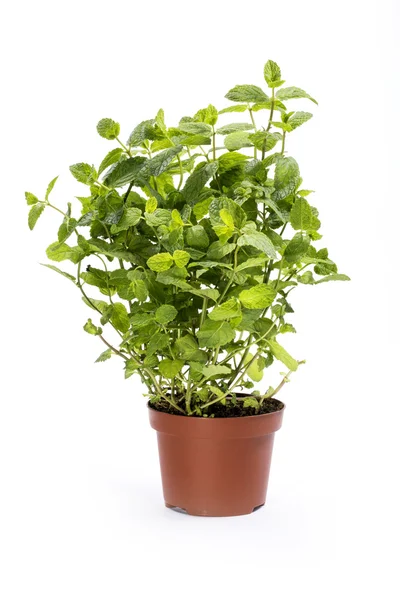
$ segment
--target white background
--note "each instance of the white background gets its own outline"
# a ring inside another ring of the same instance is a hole
[[[399,104],[399,8],[395,0],[361,0],[261,2],[207,1],[131,2],[45,1],[7,3],[2,16],[1,230],[2,252],[1,280],[0,531],[0,597],[5,600],[122,600],[135,598],[266,597],[278,599],[399,598],[396,577],[399,529],[398,462],[399,443],[398,340]],[[135,377],[125,382],[117,358],[102,365],[92,363],[103,348],[81,329],[89,314],[70,282],[39,266],[59,224],[56,214],[44,213],[33,233],[29,232],[23,192],[27,189],[42,197],[49,180],[60,174],[52,200],[62,206],[84,190],[69,174],[68,165],[81,161],[97,164],[113,144],[98,137],[94,125],[104,116],[120,121],[124,140],[139,121],[150,118],[163,106],[168,125],[212,102],[221,108],[227,105],[223,95],[237,83],[263,85],[262,68],[268,57],[278,62],[288,85],[300,85],[319,100],[320,105],[296,105],[315,112],[314,120],[289,136],[288,151],[299,160],[305,187],[317,190],[314,201],[320,210],[324,239],[341,271],[352,276],[352,282],[303,287],[293,299],[298,336],[286,337],[289,350],[307,361],[280,395],[288,406],[282,430],[277,434],[267,506],[251,516],[227,519],[191,518],[163,507],[155,435],[149,426],[140,382]]]

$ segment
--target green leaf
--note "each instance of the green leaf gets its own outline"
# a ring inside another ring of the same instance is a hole
[[[56,262],[60,262],[64,260],[71,260],[75,265],[79,262],[84,258],[85,254],[79,246],[71,247],[65,243],[55,242],[49,246],[46,251],[46,254],[49,259]]]
[[[237,241],[237,245],[240,247],[246,246],[250,246],[254,247],[263,252],[269,257],[275,259],[276,257],[276,252],[274,247],[270,239],[263,233],[256,230],[254,230],[240,236]]]
[[[298,262],[306,253],[309,247],[310,243],[310,237],[303,233],[299,232],[295,234],[295,235],[289,243],[284,252],[284,256],[287,262],[292,263]]]
[[[292,371],[296,371],[298,367],[298,361],[293,358],[276,340],[268,340],[268,344],[272,353],[276,359],[283,363],[286,367]]]
[[[228,124],[223,126],[216,130],[216,133],[222,135],[227,135],[234,132],[241,131],[247,131],[255,128],[254,127],[253,124],[249,123],[231,123],[233,124]]]
[[[240,304],[237,298],[232,298],[218,306],[216,306],[208,316],[211,320],[215,321],[226,320],[241,316],[241,309]]]
[[[301,197],[297,197],[294,204],[291,209],[290,214],[290,222],[294,230],[301,230],[306,231],[312,228],[313,218],[313,214],[310,206],[307,200]]]
[[[155,316],[155,320],[159,323],[163,325],[167,324],[175,319],[178,313],[175,307],[171,305],[166,304],[159,307],[156,311]]]
[[[91,184],[96,180],[97,175],[96,171],[93,166],[86,163],[77,163],[69,167],[71,173],[77,181],[89,186]]]
[[[259,382],[263,379],[264,370],[265,366],[265,361],[261,356],[256,360],[255,360],[247,367],[246,372],[252,381]],[[250,351],[247,355],[245,363],[247,365],[253,360],[254,356]]]
[[[239,298],[241,302],[245,308],[254,309],[262,309],[266,308],[270,306],[274,300],[276,296],[276,291],[271,285],[262,283],[253,287],[249,289],[244,290],[239,294]]]
[[[142,178],[147,179],[152,176],[158,177],[164,172],[165,172],[170,164],[176,156],[182,150],[182,146],[177,146],[162,151],[152,158],[147,160],[139,174],[139,177]]]
[[[212,134],[212,128],[209,124],[205,123],[188,121],[181,121],[179,124],[179,129],[184,132],[191,134],[209,136]]]
[[[155,139],[155,131],[154,127],[155,121],[154,119],[150,119],[142,122],[135,127],[133,131],[130,135],[127,142],[128,146],[136,147],[141,145],[145,140],[151,140]]]
[[[228,243],[222,244],[219,240],[211,244],[209,248],[207,253],[207,257],[212,260],[218,260],[226,256],[234,251],[236,246],[234,243]]]
[[[230,106],[223,109],[219,111],[219,114],[229,113],[236,112],[244,112],[249,109],[248,108],[247,104],[239,104],[231,106]]]
[[[251,141],[247,132],[242,131],[238,131],[229,134],[225,137],[224,142],[225,147],[230,151],[237,150],[246,147],[250,147],[253,145]]]
[[[68,273],[61,270],[55,266],[53,265],[48,264],[40,263],[41,265],[46,267],[62,275],[75,283],[76,283],[76,280],[74,276]]]
[[[186,234],[186,239],[187,245],[196,248],[208,248],[209,244],[209,239],[207,234],[204,228],[200,225],[196,225],[187,229]]]
[[[107,349],[99,355],[100,356],[96,359],[95,363],[105,362],[107,360],[111,358],[112,354],[112,353],[111,349]]]
[[[204,122],[212,126],[213,126],[217,123],[218,117],[218,111],[214,105],[210,104],[209,104],[205,110],[204,117]]]
[[[120,132],[120,127],[119,123],[118,123],[113,120],[109,118],[104,118],[99,121],[97,125],[97,131],[101,137],[110,140],[117,138]]]
[[[134,359],[128,359],[130,360],[125,361],[125,379],[126,379],[130,377],[137,371],[140,366],[140,364]]]
[[[151,214],[152,213],[157,209],[158,203],[156,198],[155,197],[151,197],[146,201],[145,210],[146,212]]]
[[[317,284],[330,281],[350,281],[350,277],[347,277],[349,276],[342,274],[334,273],[320,279],[314,282]]]
[[[184,361],[179,359],[173,359],[175,360],[167,359],[163,359],[159,364],[159,369],[162,375],[167,378],[170,379],[174,378],[180,372],[184,365]]]
[[[218,158],[219,170],[220,173],[223,173],[243,164],[250,159],[249,157],[243,154],[233,151],[224,154]]]
[[[121,218],[117,224],[111,224],[111,233],[116,234],[122,231],[128,230],[129,228],[134,226],[138,224],[142,216],[142,213],[140,209],[133,207],[125,207]]]
[[[295,87],[280,88],[277,92],[275,96],[281,100],[286,100],[298,98],[305,98],[309,99],[316,104],[318,104],[318,102],[302,89]]]
[[[27,204],[29,205],[33,205],[39,202],[38,198],[33,194],[29,192],[25,192],[25,196]]]
[[[253,134],[249,134],[249,140],[258,150],[262,150],[268,152],[273,149],[276,144],[282,139],[282,135],[278,132],[271,133],[266,131],[260,131]]]
[[[203,164],[192,173],[188,178],[182,191],[182,195],[185,202],[191,205],[195,204],[198,199],[200,193],[206,184],[215,174],[218,168],[218,162],[214,162],[212,163],[207,163]]]
[[[155,121],[156,121],[156,124],[164,135],[168,134],[167,133],[167,129],[165,123],[165,116],[164,111],[163,109],[159,109],[157,113]]]
[[[38,203],[33,205],[29,212],[28,217],[28,225],[30,230],[33,230],[41,214],[43,213],[45,206],[43,203]]]
[[[235,332],[227,322],[223,321],[214,321],[207,319],[200,328],[197,334],[200,347],[213,347],[222,346],[232,341],[235,336]]]
[[[292,114],[289,118],[287,122],[288,125],[290,125],[291,130],[294,130],[312,118],[312,114],[308,112],[297,111]]]
[[[218,379],[222,377],[220,376],[232,374],[231,373],[231,369],[229,367],[221,365],[206,365],[208,366],[203,366],[202,371],[203,375],[208,379]]]
[[[100,335],[101,335],[102,331],[101,327],[98,327],[94,325],[91,319],[88,319],[88,320],[84,326],[83,329],[88,333],[95,336]]]
[[[238,85],[231,89],[224,97],[234,102],[263,102],[268,101],[268,97],[265,93],[260,87],[253,85]]]
[[[150,324],[154,322],[154,315],[149,313],[136,313],[130,320],[133,329],[140,329],[144,327],[148,327]]]
[[[118,330],[124,333],[129,330],[130,322],[127,311],[125,307],[122,303],[117,303],[112,304],[112,308],[110,320],[114,327]]]
[[[56,177],[52,179],[48,185],[45,196],[45,200],[47,201],[51,192],[53,189],[55,184],[58,179],[58,176],[56,176]]]
[[[160,272],[167,271],[173,264],[173,258],[170,253],[160,253],[150,257],[147,261],[147,264],[150,269],[158,273]]]
[[[122,148],[115,148],[108,153],[102,161],[99,167],[98,172],[98,176],[102,173],[108,168],[119,161],[123,151]]]
[[[201,363],[205,363],[208,358],[206,351],[200,350],[197,342],[194,337],[190,335],[186,335],[182,337],[177,339],[174,347],[179,357],[188,361],[195,361]]]
[[[251,258],[238,265],[235,270],[237,272],[251,268],[257,267],[263,265],[269,259],[266,257],[254,257],[256,258]]]
[[[300,182],[300,171],[297,163],[292,157],[281,157],[276,164],[274,178],[274,186],[275,190],[273,196],[274,201],[280,200],[285,198],[294,192]]]
[[[243,399],[243,407],[246,408],[251,407],[256,409],[257,410],[261,409],[260,408],[260,405],[258,400],[254,397],[253,397],[250,396]]]
[[[281,78],[281,71],[279,66],[273,60],[268,60],[264,67],[264,76],[265,80],[270,88],[278,87],[284,83]]]
[[[185,267],[189,261],[190,259],[190,254],[187,252],[183,250],[175,250],[173,254],[173,259],[177,267]]]
[[[131,281],[131,286],[135,297],[140,301],[138,302],[143,302],[147,299],[148,295],[148,290],[146,285],[144,281],[139,279],[138,279]]]
[[[220,216],[224,224],[233,230],[235,226],[233,217],[231,213],[226,209],[224,208],[220,210]]]
[[[107,174],[104,180],[105,185],[112,188],[121,187],[135,180],[147,159],[145,157],[135,156],[119,162],[114,166],[111,169]]]

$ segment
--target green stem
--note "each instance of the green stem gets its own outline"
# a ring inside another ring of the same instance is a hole
[[[252,109],[249,106],[249,112],[250,116],[255,132],[257,132],[257,129],[253,113]],[[254,158],[257,159],[257,149],[258,148],[254,147]]]

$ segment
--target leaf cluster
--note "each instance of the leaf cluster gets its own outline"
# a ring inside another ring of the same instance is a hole
[[[311,119],[311,113],[291,110],[291,103],[301,99],[317,103],[308,93],[298,87],[285,87],[279,66],[268,60],[263,71],[267,89],[254,85],[237,85],[225,95],[232,104],[218,111],[212,104],[180,120],[177,125],[167,126],[162,108],[155,117],[139,123],[123,143],[120,139],[120,124],[108,117],[97,123],[98,134],[112,145],[99,165],[79,161],[70,167],[70,173],[86,189],[78,197],[79,211],[69,203],[63,211],[49,200],[56,178],[49,185],[43,201],[28,191],[25,198],[30,207],[28,223],[32,230],[45,209],[55,209],[62,215],[56,238],[47,248],[48,267],[74,282],[91,316],[83,327],[87,333],[98,337],[108,347],[96,360],[101,363],[115,355],[123,359],[127,378],[137,372],[147,387],[151,401],[189,415],[212,415],[212,404],[242,401],[256,411],[276,391],[271,387],[264,393],[252,389],[275,360],[280,362],[292,373],[300,363],[277,341],[283,333],[296,332],[289,320],[294,311],[288,297],[296,287],[349,278],[339,273],[326,248],[316,248],[321,236],[318,210],[309,200],[311,192],[303,188],[299,165],[286,151],[286,137]],[[240,122],[223,122],[227,113],[242,113]],[[57,264],[68,260],[75,267],[73,272],[61,270]],[[237,394],[237,390],[252,390],[244,401]],[[110,343],[106,329],[118,341]]]

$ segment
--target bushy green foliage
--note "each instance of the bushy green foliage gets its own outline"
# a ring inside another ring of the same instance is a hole
[[[56,241],[47,248],[47,256],[52,262],[71,261],[76,267],[76,274],[66,273],[54,265],[45,265],[67,277],[78,287],[88,310],[94,311],[84,326],[85,332],[98,337],[108,347],[96,361],[103,362],[115,354],[124,360],[126,378],[137,372],[148,388],[151,402],[171,405],[185,414],[208,415],[214,403],[241,402],[258,410],[262,402],[273,395],[287,379],[287,374],[277,389],[269,388],[265,393],[250,391],[274,360],[282,362],[291,373],[299,364],[276,339],[281,334],[296,331],[287,319],[293,311],[287,297],[300,284],[310,285],[349,278],[339,273],[326,248],[317,249],[315,243],[321,239],[318,210],[308,202],[310,191],[303,188],[298,163],[286,153],[286,136],[312,118],[311,113],[287,109],[286,104],[301,98],[317,103],[309,94],[297,87],[285,87],[278,64],[268,61],[263,72],[269,91],[254,85],[237,85],[225,97],[234,103],[219,111],[212,104],[190,117],[183,117],[177,126],[167,127],[163,111],[136,126],[125,144],[120,141],[120,124],[107,117],[96,125],[100,136],[114,143],[98,168],[88,163],[77,163],[69,168],[76,180],[87,187],[86,195],[77,197],[81,204],[80,216],[73,216],[71,203],[64,212],[49,202],[49,195],[56,180],[51,181],[43,201],[26,192],[31,230],[48,206],[63,214]],[[220,114],[241,113],[241,122],[220,124]],[[111,343],[102,328],[116,331],[119,343]],[[236,397],[235,390],[249,390],[247,399]]]

